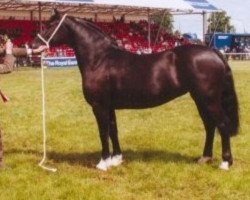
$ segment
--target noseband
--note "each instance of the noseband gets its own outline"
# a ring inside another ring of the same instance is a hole
[[[51,40],[57,32],[58,30],[61,26],[67,15],[68,14],[64,14],[59,23],[51,35],[48,40],[47,40],[39,34],[36,35],[45,43],[48,48],[49,48],[49,44]]]

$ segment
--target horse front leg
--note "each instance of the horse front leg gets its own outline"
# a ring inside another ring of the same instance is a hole
[[[109,134],[110,122],[109,109],[99,105],[95,105],[91,107],[96,118],[97,123],[102,146],[102,153],[100,162],[98,163],[96,167],[101,170],[106,171],[111,165],[111,160],[109,148]]]
[[[215,127],[214,125],[206,124],[205,123],[207,123],[208,122],[204,122],[204,127],[205,125],[206,133],[206,137],[205,144],[202,157],[198,160],[198,162],[199,164],[208,163],[212,162],[213,158],[213,143],[214,139]]]
[[[122,157],[121,151],[118,138],[118,133],[116,119],[115,111],[114,110],[110,110],[110,118],[109,123],[110,121],[109,135],[111,139],[113,147],[113,153],[111,161],[112,166],[117,166],[121,164],[123,162]]]

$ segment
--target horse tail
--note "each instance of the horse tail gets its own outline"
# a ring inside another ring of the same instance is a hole
[[[232,72],[228,63],[223,56],[218,50],[215,50],[215,51],[219,57],[220,57],[224,64],[226,68],[224,76],[223,90],[222,93],[222,107],[226,115],[229,119],[230,121],[229,126],[230,136],[234,136],[237,135],[239,127],[239,108],[238,101],[235,89],[233,77]]]

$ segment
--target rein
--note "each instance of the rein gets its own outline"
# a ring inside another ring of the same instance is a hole
[[[45,44],[49,49],[49,44],[51,40],[57,32],[61,26],[67,15],[68,14],[64,14],[59,23],[51,35],[48,40],[47,40],[39,34],[36,35],[45,43]]]

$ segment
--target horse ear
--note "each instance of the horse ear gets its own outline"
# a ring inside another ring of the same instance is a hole
[[[59,11],[55,8],[53,8],[52,12],[52,16],[59,17],[60,15]]]

